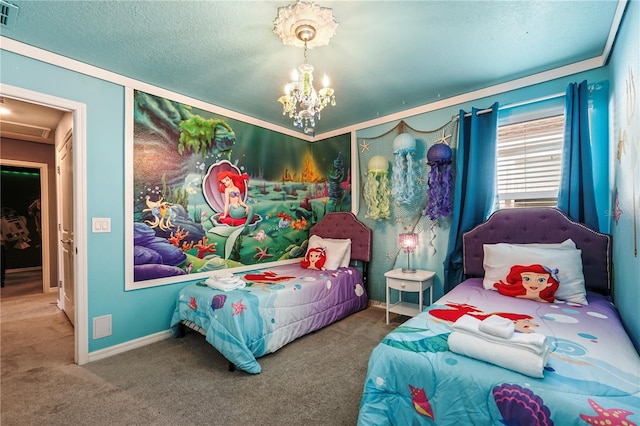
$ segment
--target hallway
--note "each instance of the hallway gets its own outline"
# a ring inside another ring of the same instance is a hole
[[[36,269],[7,271],[6,275],[5,286],[1,288],[0,294],[2,299],[13,297],[35,294],[42,294],[42,268]],[[52,293],[57,295],[57,290]]]

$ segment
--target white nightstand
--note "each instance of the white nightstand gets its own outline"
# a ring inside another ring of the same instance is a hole
[[[417,270],[412,273],[408,273],[402,272],[402,268],[398,268],[385,273],[386,281],[386,323],[389,324],[389,313],[391,312],[407,316],[414,316],[423,311],[423,292],[429,288],[429,304],[433,304],[433,292],[432,288],[435,271]],[[417,304],[402,301],[402,292],[419,292],[419,303]],[[390,289],[398,290],[398,302],[394,304],[390,304]]]

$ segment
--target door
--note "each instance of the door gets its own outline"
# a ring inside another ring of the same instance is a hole
[[[60,208],[59,217],[59,237],[60,269],[59,273],[60,279],[60,295],[62,302],[62,308],[72,324],[75,328],[75,304],[74,263],[75,249],[73,228],[73,149],[72,136],[70,133],[63,144],[58,147],[57,164],[58,168],[59,190],[59,204]]]

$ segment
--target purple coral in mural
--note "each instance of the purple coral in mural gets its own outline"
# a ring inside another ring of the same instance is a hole
[[[134,223],[134,281],[139,281],[185,274],[184,270],[178,267],[186,261],[186,255],[178,248],[174,246],[165,239],[156,236],[154,230],[146,224],[140,223]]]
[[[492,393],[498,409],[503,418],[502,421],[506,426],[523,426],[527,425],[536,426],[551,426],[554,424],[552,420],[550,411],[541,398],[530,390],[515,384],[504,384],[494,387]]]

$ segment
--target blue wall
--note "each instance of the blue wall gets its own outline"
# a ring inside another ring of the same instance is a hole
[[[429,131],[440,128],[450,120],[453,115],[457,115],[460,110],[469,111],[474,107],[481,109],[488,108],[497,101],[501,105],[509,105],[566,92],[567,85],[572,82],[580,82],[586,79],[590,82],[604,81],[610,78],[606,67],[602,67],[597,69],[557,79],[501,94],[407,118],[403,119],[411,128],[422,131]],[[443,296],[443,264],[447,249],[449,232],[447,221],[443,221],[442,225],[436,229],[435,247],[437,252],[433,256],[427,248],[428,233],[420,233],[420,247],[415,256],[411,258],[412,265],[417,268],[435,271],[436,275],[434,282],[434,299]],[[374,252],[374,258],[372,263],[370,283],[370,297],[377,301],[385,301],[385,280],[383,275],[386,270],[390,269],[389,260],[385,258],[386,253],[378,253]],[[359,219],[375,230],[374,236],[375,240],[395,241],[403,225],[375,222],[365,218],[366,206],[361,204],[358,214]],[[384,134],[396,126],[397,122],[387,124],[365,129],[357,132],[358,139],[375,137]],[[608,158],[600,157],[594,160],[597,167],[609,169]],[[399,255],[396,267],[400,267],[406,264],[406,254]],[[388,161],[393,161],[390,146]],[[603,210],[599,214],[603,216],[608,212]]]
[[[168,328],[177,291],[182,285],[163,286],[151,289],[125,292],[124,247],[125,200],[124,195],[124,122],[125,112],[124,87],[2,50],[2,58],[0,72],[2,83],[86,104],[86,199],[88,227],[87,232],[88,283],[89,353],[164,330]],[[112,336],[93,340],[92,318],[112,314]],[[110,217],[112,221],[112,233],[94,234],[90,232],[90,217]]]
[[[125,250],[124,226],[125,220],[124,120],[125,114],[124,87],[113,83],[65,69],[3,50],[0,71],[2,83],[86,104],[87,122],[86,161],[86,217],[112,217],[112,233],[92,234],[88,223],[87,235],[88,283],[89,353],[165,330],[167,330],[178,290],[183,287],[184,283],[125,292],[124,254]],[[460,105],[405,119],[411,127],[422,130],[437,129],[461,109],[469,110],[472,106],[484,108],[497,101],[501,104],[514,103],[550,94],[564,92],[568,83],[582,80],[597,81],[612,78],[616,105],[622,105],[628,66],[634,69],[636,81],[640,80],[638,72],[638,2],[631,1],[610,66]],[[633,202],[625,199],[623,220],[611,227],[617,240],[615,253],[617,301],[627,324],[636,337],[640,334],[640,321],[631,309],[638,306],[638,283],[630,279],[638,274],[638,258],[627,250],[633,226],[631,217]],[[92,318],[112,314],[112,336],[92,340]],[[384,286],[383,271],[377,271],[374,257],[371,281],[371,297],[375,300],[384,301]],[[442,258],[433,257],[416,267],[438,271],[435,297],[442,296]],[[374,239],[396,238],[397,233],[392,225],[374,224]],[[617,185],[627,191],[631,182],[632,172],[616,166]],[[358,138],[376,136],[395,126],[396,122],[358,131]],[[438,230],[438,242],[446,243],[446,230]],[[438,255],[443,256],[447,248],[439,247]],[[638,129],[636,124],[635,144],[638,149]],[[636,182],[636,197],[640,191],[640,185]]]
[[[638,278],[640,274],[640,1],[632,1],[628,4],[609,65],[612,85],[612,98],[610,105],[612,129],[611,128],[612,164],[615,176],[613,184],[613,191],[617,190],[619,201],[619,208],[622,212],[617,223],[614,218],[613,209],[609,215],[614,244],[614,277],[615,284],[614,301],[634,341],[636,348],[640,348],[640,316],[638,312],[640,305],[640,282]]]

